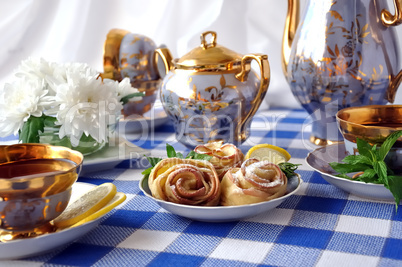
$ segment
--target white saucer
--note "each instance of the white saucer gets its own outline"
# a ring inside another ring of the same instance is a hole
[[[306,158],[306,163],[314,170],[321,174],[322,178],[331,184],[343,190],[348,193],[364,198],[376,200],[389,201],[395,201],[391,192],[381,184],[365,183],[365,182],[350,180],[343,178],[337,177],[335,172],[329,164],[331,162],[341,162],[342,160],[347,154],[344,143],[342,142],[335,144],[321,147],[308,154]]]
[[[264,202],[237,206],[195,206],[179,204],[157,199],[151,196],[151,192],[148,186],[148,178],[143,178],[140,183],[140,188],[145,195],[158,203],[164,209],[174,214],[194,220],[209,222],[224,222],[237,221],[243,219],[249,218],[268,211],[275,208],[292,195],[295,194],[300,187],[302,181],[299,174],[288,178],[287,192],[284,196]]]
[[[149,155],[151,153],[149,151],[135,145],[128,141],[124,137],[120,136],[118,138],[109,138],[109,144],[101,150],[97,152],[90,155],[85,156],[84,159],[80,175],[92,172],[106,170],[110,169],[114,167],[119,163],[124,160],[131,159],[136,159],[140,158],[145,155]]]
[[[146,132],[151,129],[153,129],[167,122],[169,119],[160,101],[156,100],[155,104],[151,110],[143,114],[143,116],[139,115],[132,115],[127,118],[119,120],[118,128],[120,133],[131,133]]]
[[[73,228],[68,228],[59,232],[45,234],[37,237],[17,240],[3,243],[0,242],[0,260],[7,260],[23,258],[39,255],[50,251],[68,244],[81,237],[96,227],[101,222],[99,221],[103,216],[97,219]],[[73,186],[72,195],[70,203],[96,185],[87,183],[76,182]]]

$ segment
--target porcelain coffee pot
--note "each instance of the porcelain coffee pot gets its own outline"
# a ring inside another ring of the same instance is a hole
[[[343,140],[342,136],[338,130],[335,118],[337,111],[345,107],[377,104],[381,105],[394,102],[395,95],[402,78],[402,73],[400,69],[400,49],[398,44],[394,27],[402,22],[402,0],[394,0],[396,15],[389,13],[386,0],[307,0],[304,14],[299,20],[299,0],[288,0],[288,9],[283,40],[283,71],[293,94],[311,116],[312,122],[312,132],[310,140],[317,145],[324,145]]]
[[[218,44],[216,32],[210,31],[201,34],[201,45],[195,48],[179,59],[171,60],[172,56],[167,48],[161,48],[156,50],[158,60],[162,59],[167,74],[163,79],[160,90],[160,98],[165,110],[173,121],[177,140],[189,148],[193,148],[199,144],[204,144],[210,141],[221,140],[239,145],[248,138],[251,120],[258,109],[267,91],[270,79],[270,71],[267,55],[255,54],[241,55]],[[251,69],[251,63],[254,59],[259,65],[259,73]],[[210,41],[206,40],[209,35],[211,37]]]

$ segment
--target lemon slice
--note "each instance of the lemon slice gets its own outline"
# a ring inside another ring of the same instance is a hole
[[[116,194],[116,186],[111,183],[105,183],[95,187],[91,189],[69,205],[67,207],[54,221],[54,225],[58,228],[65,228],[75,224],[80,221],[104,207],[110,201],[111,201]]]
[[[266,160],[271,162],[275,164],[280,164],[278,163],[286,162],[291,158],[290,154],[284,149],[280,147],[274,145],[268,144],[258,144],[260,145],[253,146],[247,153],[244,159],[255,158],[261,161]]]
[[[111,211],[113,208],[122,203],[126,199],[126,195],[125,194],[121,192],[117,192],[116,194],[111,201],[104,206],[104,207],[85,218],[72,226],[73,227],[75,227],[85,223],[96,219]]]

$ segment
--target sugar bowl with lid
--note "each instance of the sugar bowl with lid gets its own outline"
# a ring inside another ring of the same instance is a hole
[[[177,140],[189,148],[193,148],[199,144],[204,144],[210,141],[221,140],[239,145],[248,138],[251,120],[261,104],[267,91],[270,79],[270,69],[267,55],[259,54],[253,54],[241,55],[217,43],[217,32],[208,31],[201,34],[201,45],[195,48],[180,58],[173,60],[168,48],[160,48],[156,50],[158,61],[162,60],[167,74],[163,79],[160,89],[160,98],[165,110],[173,121]],[[259,73],[252,68],[250,63],[254,60],[258,63]],[[206,39],[211,35],[210,42]]]

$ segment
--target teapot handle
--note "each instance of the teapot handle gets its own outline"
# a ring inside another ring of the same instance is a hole
[[[383,9],[381,12],[381,19],[382,23],[386,26],[396,26],[402,23],[402,0],[395,0],[393,1],[394,3],[395,15],[393,15],[387,10]]]
[[[383,9],[381,12],[381,19],[382,23],[386,26],[396,26],[402,23],[402,0],[393,0],[394,3],[395,15],[393,15],[387,10]],[[391,76],[391,78],[389,86],[387,90],[387,100],[391,103],[393,103],[395,99],[396,93],[400,84],[402,80],[402,70],[395,76]]]
[[[386,96],[388,102],[393,103],[395,100],[396,93],[402,80],[402,70],[395,76],[391,75],[391,78],[389,86],[387,90],[387,94]]]
[[[298,25],[300,20],[299,15],[300,17],[300,0],[288,0],[288,7],[282,41],[282,70],[286,78],[287,76],[287,68],[289,61],[291,50],[292,44],[295,37]]]
[[[257,94],[251,103],[252,108],[251,109],[246,116],[243,117],[238,125],[237,124],[236,131],[238,141],[242,140],[241,136],[243,132],[244,128],[246,124],[254,115],[256,113],[264,98],[268,88],[270,80],[270,68],[267,55],[253,54],[249,54],[251,55],[246,55],[242,57],[241,62],[241,71],[237,74],[235,76],[238,80],[242,82],[247,81],[248,75],[251,69],[251,61],[256,60],[259,66],[260,70],[260,86],[258,90]]]

